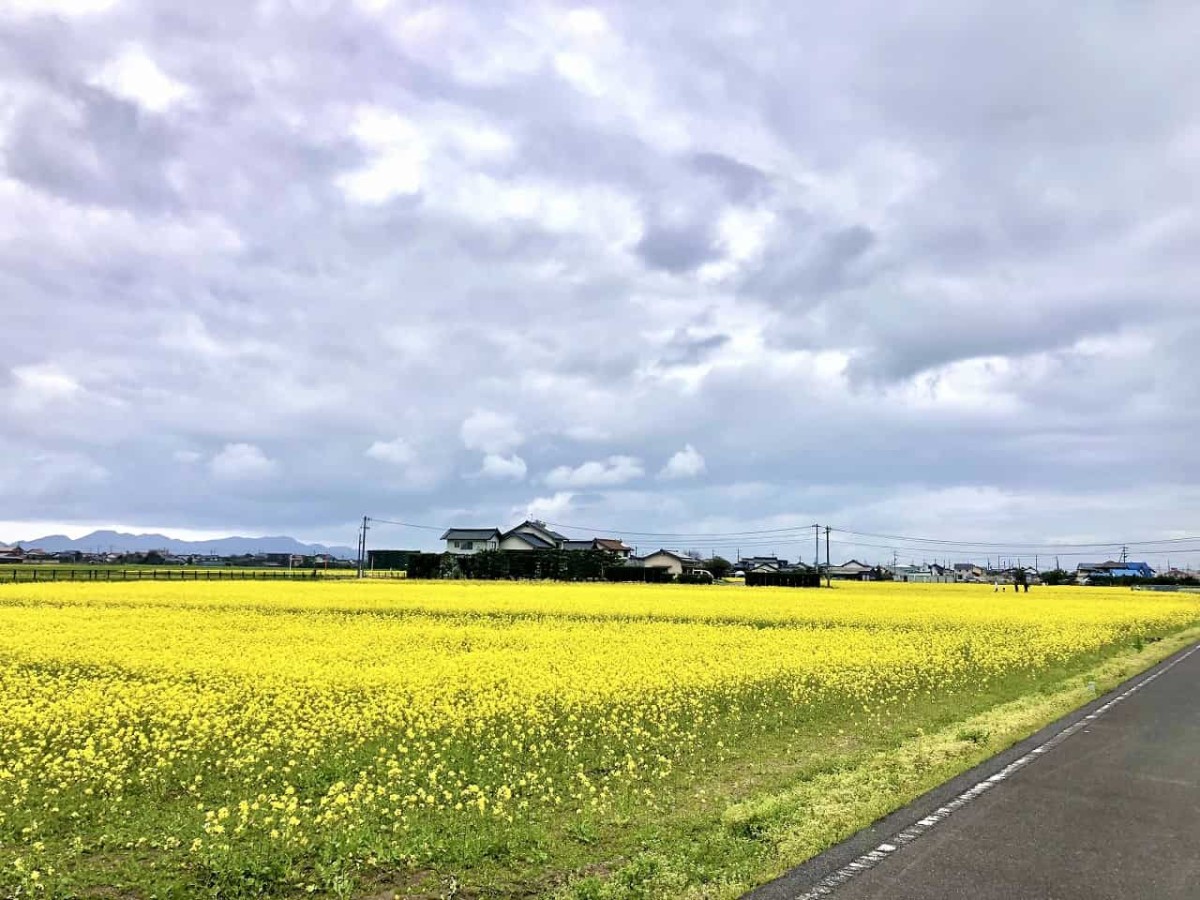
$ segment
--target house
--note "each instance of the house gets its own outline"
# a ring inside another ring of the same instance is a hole
[[[622,542],[621,540],[613,538],[593,538],[594,549],[610,553],[621,559],[627,559],[631,556],[633,549]]]
[[[827,572],[830,578],[866,581],[874,580],[874,568],[855,559],[851,559],[839,565],[828,567]]]
[[[951,571],[940,565],[935,564],[920,566],[896,566],[892,571],[894,581],[912,583],[951,583],[957,581],[956,577]]]
[[[1076,575],[1077,579],[1081,581],[1088,579],[1094,576],[1107,577],[1107,572],[1122,565],[1118,562],[1113,560],[1096,563],[1089,563],[1085,562],[1077,564]]]
[[[25,551],[19,546],[12,547],[0,550],[0,564],[16,564],[23,563],[25,559]]]
[[[604,538],[570,539],[547,526],[545,522],[538,520],[527,520],[503,533],[496,529],[451,529],[441,538],[447,541],[447,553],[473,553],[482,550],[528,551],[539,550],[589,551],[600,550],[612,553],[622,559],[628,559],[633,550],[618,539]]]
[[[763,572],[770,571],[777,572],[788,568],[788,560],[772,556],[756,556],[743,558],[738,561],[736,568],[745,572],[758,571]]]
[[[568,542],[567,538],[547,527],[545,523],[539,520],[526,520],[500,536],[499,549],[510,550],[533,550],[564,549],[564,544]]]
[[[559,549],[559,545],[535,532],[529,531],[519,531],[514,529],[501,535],[497,549],[515,551],[544,550]]]
[[[706,571],[704,561],[679,551],[661,549],[642,558],[642,564],[648,568],[666,568],[671,575],[693,574],[699,571]]]
[[[446,542],[446,552],[454,554],[470,554],[485,550],[495,550],[499,545],[501,534],[497,528],[450,528],[440,538]]]
[[[952,570],[956,579],[961,582],[981,582],[985,580],[987,573],[985,569],[973,563],[956,563],[952,565]]]
[[[634,550],[618,539],[602,538],[591,538],[578,540],[564,539],[561,544],[561,549],[568,551],[600,551],[609,553],[622,560],[628,559]]]

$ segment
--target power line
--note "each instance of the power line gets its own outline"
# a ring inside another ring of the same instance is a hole
[[[932,549],[918,546],[900,546],[893,544],[883,544],[854,541],[844,541],[834,540],[832,544],[848,547],[862,547],[901,552],[913,552]],[[1162,555],[1168,553],[1193,553],[1200,552],[1200,546],[1194,547],[1143,551],[1149,554],[1156,555]],[[941,549],[944,554],[959,557],[977,555],[981,555],[968,549],[956,549]],[[1064,557],[1084,557],[1098,555],[1091,551],[1077,551],[1055,554]]]
[[[442,531],[447,530],[442,526],[437,526],[417,524],[391,520],[374,517],[368,517],[371,522],[400,526],[425,530]]]
[[[603,528],[592,526],[571,525],[562,523],[546,522],[544,524],[557,528],[580,531],[589,531],[593,533],[609,533],[622,535],[648,537],[670,537],[682,539],[699,538],[735,538],[740,536],[801,534],[806,532],[813,525],[793,526],[784,528],[725,532],[645,532],[614,528]]]
[[[918,544],[977,547],[990,547],[1006,549],[1077,548],[1090,548],[1146,546],[1200,542],[1200,536],[1133,541],[1123,540],[1099,541],[1084,543],[995,542],[979,541],[967,541],[909,536],[882,533],[862,532],[836,527],[832,530],[843,534],[901,541]]]

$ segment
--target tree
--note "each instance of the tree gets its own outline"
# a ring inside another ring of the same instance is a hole
[[[705,562],[704,566],[715,578],[720,579],[727,577],[732,569],[732,563],[720,556],[714,556]]]
[[[1075,577],[1073,573],[1059,569],[1055,569],[1040,573],[1043,583],[1050,586],[1068,584],[1073,582]]]

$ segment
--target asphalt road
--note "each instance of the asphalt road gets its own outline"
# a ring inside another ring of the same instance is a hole
[[[794,900],[821,896],[842,900],[1122,900],[1200,900],[1200,646],[1183,652],[996,758],[940,788],[782,878],[751,893],[746,900]],[[990,777],[994,781],[963,803],[956,799]],[[1157,676],[1105,709],[1105,704],[1152,676]]]

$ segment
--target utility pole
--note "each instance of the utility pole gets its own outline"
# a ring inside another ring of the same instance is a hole
[[[826,551],[826,586],[831,588],[831,578],[830,569],[831,565],[830,554],[830,535],[831,527],[827,525],[825,527]]]
[[[818,524],[814,524],[814,565],[819,577],[820,569],[820,527]]]
[[[364,577],[364,570],[366,555],[367,533],[369,526],[369,517],[364,514],[359,536],[358,554],[357,577],[361,579]]]
[[[1121,560],[1122,564],[1127,563],[1127,546],[1122,544],[1121,553]]]

